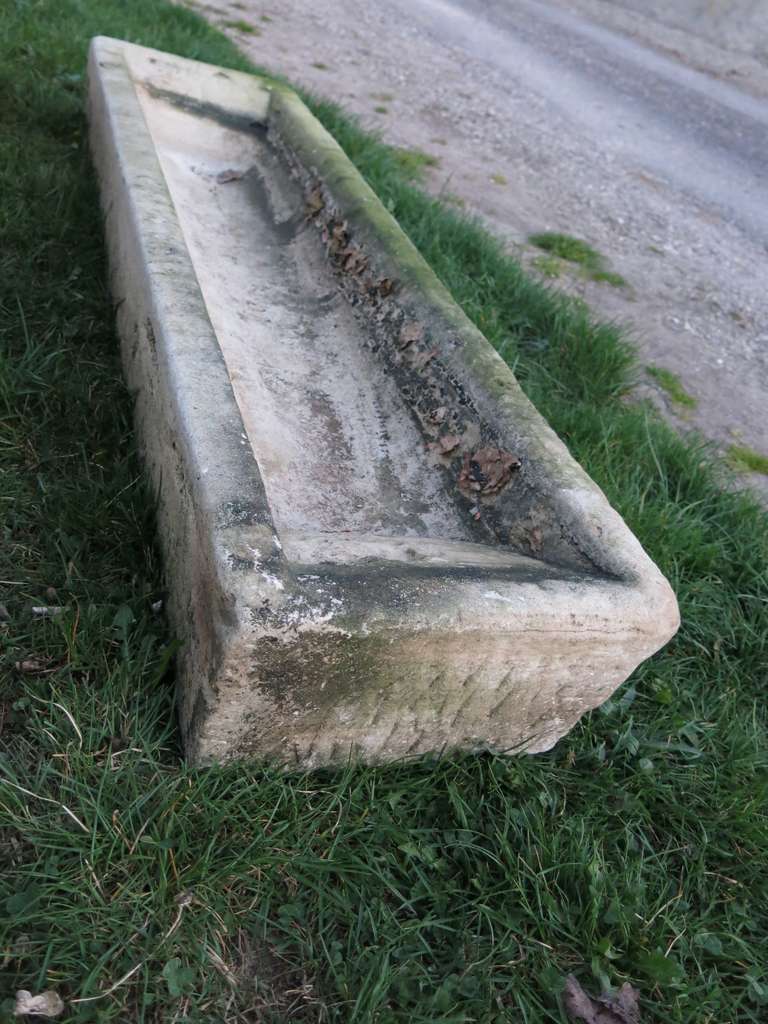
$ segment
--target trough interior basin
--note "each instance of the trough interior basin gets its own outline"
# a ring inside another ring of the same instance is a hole
[[[398,384],[368,344],[365,327],[339,290],[316,229],[308,221],[305,196],[261,124],[238,120],[233,124],[214,109],[198,108],[189,99],[138,85],[138,91],[213,328],[221,348],[246,431],[241,442],[252,450],[265,486],[275,526],[288,559],[293,563],[391,561],[430,565],[473,566],[544,571],[544,565],[488,538],[484,544],[470,511],[448,488],[438,460],[401,396]]]

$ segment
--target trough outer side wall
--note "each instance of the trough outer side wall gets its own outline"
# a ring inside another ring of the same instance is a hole
[[[157,497],[158,528],[167,582],[167,611],[180,644],[176,667],[178,712],[183,736],[188,739],[219,702],[218,680],[229,648],[241,625],[237,593],[238,576],[231,568],[231,552],[255,547],[272,553],[269,568],[279,573],[282,556],[274,544],[275,534],[262,481],[250,452],[240,443],[245,432],[220,349],[201,295],[192,264],[126,62],[126,44],[100,37],[92,40],[89,57],[89,114],[91,151],[98,176],[109,256],[110,280],[125,376],[135,402],[134,417],[142,456]]]
[[[344,763],[352,756],[372,764],[431,752],[480,749],[533,753],[551,748],[586,712],[601,704],[646,656],[657,635],[650,610],[645,622],[626,618],[627,588],[603,581],[565,580],[501,582],[486,572],[462,580],[415,578],[381,564],[356,581],[374,592],[373,602],[323,567],[309,567],[313,584],[294,590],[279,614],[305,614],[311,601],[315,624],[307,619],[293,632],[280,629],[280,615],[261,632],[242,630],[232,644],[223,667],[217,713],[201,724],[192,748],[194,760],[209,763],[241,756],[267,757],[302,768]],[[344,605],[334,619],[325,619],[334,593]]]

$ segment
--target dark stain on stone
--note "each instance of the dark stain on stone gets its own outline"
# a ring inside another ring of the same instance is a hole
[[[266,135],[266,127],[259,121],[248,116],[235,114],[217,105],[189,97],[170,90],[158,88],[150,83],[143,83],[148,93],[154,98],[160,99],[190,114],[211,120],[222,126],[243,132],[247,132],[258,135]]]
[[[243,558],[231,553],[227,557],[227,563],[231,570],[241,572],[254,570],[255,566],[254,560],[252,559]]]

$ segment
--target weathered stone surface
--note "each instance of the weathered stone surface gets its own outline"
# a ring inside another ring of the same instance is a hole
[[[188,755],[199,763],[252,755],[310,767],[346,761],[350,756],[374,762],[448,748],[544,751],[676,632],[678,608],[669,586],[616,513],[521,392],[511,372],[456,305],[336,144],[291,91],[275,83],[104,38],[93,40],[90,62],[91,143],[101,185],[119,330],[144,455],[157,491],[171,615],[182,644],[178,665],[180,718]]]

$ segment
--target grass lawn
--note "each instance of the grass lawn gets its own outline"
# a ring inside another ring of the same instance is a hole
[[[120,377],[94,177],[87,156],[83,70],[89,36],[107,33],[209,61],[248,68],[233,46],[189,11],[154,0],[6,0],[0,22],[0,459],[2,463],[0,769],[0,1001],[18,989],[56,989],[67,1003],[63,1021],[141,1021],[536,1022],[565,1020],[559,1000],[563,974],[573,971],[590,990],[630,980],[642,993],[644,1023],[741,1024],[768,1020],[768,924],[766,712],[768,522],[751,498],[719,489],[708,453],[676,437],[649,410],[626,403],[635,360],[617,327],[596,324],[584,307],[531,282],[478,226],[420,192],[401,159],[328,103],[312,104],[468,313],[509,361],[532,398],[628,521],[679,592],[684,624],[675,641],[549,754],[527,758],[466,757],[289,777],[257,764],[193,772],[181,762],[172,710],[173,641],[156,604],[163,595],[149,496],[141,477],[131,430],[131,402]],[[33,605],[63,607],[58,616],[33,615]],[[13,998],[0,1002],[0,1020],[11,1020]]]

